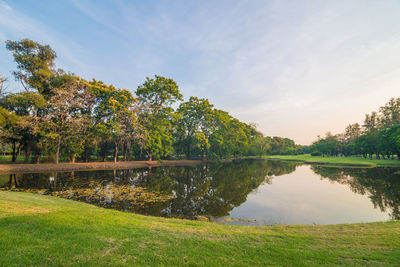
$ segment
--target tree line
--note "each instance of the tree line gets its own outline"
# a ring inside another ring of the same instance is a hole
[[[93,158],[105,161],[112,155],[114,161],[125,160],[186,158],[191,159],[218,159],[249,155],[263,155],[268,153],[281,154],[300,154],[303,148],[290,139],[278,137],[265,137],[256,129],[255,125],[244,123],[233,117],[228,112],[215,108],[206,98],[191,97],[185,102],[176,82],[172,79],[156,75],[151,78],[147,77],[144,83],[137,87],[133,95],[130,90],[117,88],[95,79],[88,81],[74,74],[55,67],[56,54],[49,45],[43,45],[28,39],[17,41],[6,41],[6,48],[12,53],[18,69],[12,75],[21,83],[23,90],[16,92],[0,92],[0,138],[3,152],[11,154],[11,161],[15,162],[19,155],[24,155],[24,162],[32,161],[39,163],[40,159],[46,157],[58,164],[60,160],[79,161],[88,161]]]
[[[396,157],[400,160],[400,98],[392,98],[384,106],[380,107],[378,112],[374,112],[365,115],[364,123],[361,125],[357,123],[348,125],[343,133],[334,135],[328,132],[324,138],[320,138],[311,145],[310,149],[313,155],[344,156],[359,156],[380,159],[387,159]]]

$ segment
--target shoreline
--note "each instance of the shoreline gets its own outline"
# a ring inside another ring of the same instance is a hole
[[[121,161],[115,163],[111,161],[105,162],[93,162],[63,163],[56,164],[54,163],[50,163],[28,164],[22,163],[0,164],[0,174],[27,173],[53,172],[57,171],[61,172],[78,171],[104,170],[125,169],[130,169],[167,166],[184,166],[216,162],[211,160],[164,160],[162,161]],[[400,167],[400,160],[382,160],[347,157],[324,157],[312,156],[308,154],[302,155],[275,155],[260,157],[251,157],[235,158],[239,159],[268,160],[293,161],[309,164],[316,164],[335,167],[362,167],[366,168],[381,167]],[[235,159],[225,159],[220,162],[226,163],[232,161]]]
[[[182,166],[200,164],[213,162],[209,160],[165,160],[163,161],[136,161],[108,162],[94,162],[72,163],[61,163],[57,164],[51,163],[29,164],[0,164],[0,174],[24,173],[47,172],[51,172],[58,171],[62,172],[75,171],[106,170],[123,169],[131,169],[151,167],[170,166]],[[228,159],[221,162],[229,162],[233,161]]]
[[[400,167],[400,160],[384,159],[370,159],[366,158],[346,157],[330,157],[312,156],[308,154],[302,155],[278,155],[262,157],[265,159],[285,161],[295,161],[304,163],[309,164],[316,164],[334,167],[362,167],[366,168],[381,167]]]

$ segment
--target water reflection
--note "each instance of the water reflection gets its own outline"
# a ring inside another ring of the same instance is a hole
[[[338,211],[331,217],[325,212],[334,206],[337,210],[341,210],[338,197],[347,197],[346,206],[353,205],[352,209],[358,209],[357,204],[334,185],[335,184],[345,185],[358,195],[365,195],[369,197],[368,201],[383,212],[388,211],[392,219],[399,219],[400,187],[400,173],[398,169],[390,168],[374,168],[370,169],[354,168],[334,168],[323,166],[304,166],[296,170],[301,164],[292,162],[253,160],[244,160],[233,163],[212,164],[178,167],[162,167],[142,169],[102,171],[72,172],[29,174],[14,174],[0,177],[0,188],[7,189],[28,191],[54,195],[88,202],[105,207],[136,212],[150,215],[193,219],[203,217],[219,220],[227,218],[227,222],[240,223],[259,220],[257,224],[284,223],[311,223],[315,220],[301,220],[302,213],[308,213],[303,217],[327,218],[315,221],[319,223],[331,223],[375,220],[380,218],[368,215],[373,212],[368,210],[360,217],[348,219]],[[324,200],[326,204],[320,205],[325,192],[330,192],[333,198]],[[321,187],[321,179],[332,184]],[[334,220],[335,216],[342,216],[341,220]],[[315,192],[319,190],[323,191],[321,195]],[[308,205],[308,209],[300,209]],[[352,213],[350,208],[346,213]]]
[[[333,168],[314,165],[311,168],[315,173],[326,179],[348,185],[353,192],[362,195],[367,195],[373,204],[375,208],[379,208],[382,212],[389,211],[390,213],[390,217],[396,220],[400,220],[400,170],[397,168]]]
[[[271,183],[272,177],[293,172],[296,167],[296,163],[282,164],[278,162],[272,162],[252,160],[244,160],[229,164],[212,164],[178,167],[161,167],[145,169],[102,171],[22,174],[11,174],[8,178],[4,176],[0,178],[4,183],[0,185],[5,189],[21,190],[66,197],[84,201],[107,207],[159,216],[186,218],[192,219],[199,216],[214,217],[226,216],[230,210],[246,201],[247,195],[263,183]],[[120,198],[116,191],[120,192],[133,189],[142,188],[144,193],[155,195],[145,203],[136,202],[132,204],[132,199],[128,193],[126,199]]]

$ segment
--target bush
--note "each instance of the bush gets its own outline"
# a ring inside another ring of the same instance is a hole
[[[320,156],[323,155],[319,152],[313,152],[312,151],[311,156]]]

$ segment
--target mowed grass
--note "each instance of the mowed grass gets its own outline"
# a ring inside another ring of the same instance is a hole
[[[70,266],[154,266],[186,265],[197,266],[255,266],[268,265],[301,266],[324,265],[366,265],[375,266],[400,264],[400,222],[393,222],[323,226],[277,226],[251,227],[218,225],[214,223],[144,216],[96,207],[88,204],[64,199],[28,193],[0,191],[0,266],[20,266],[24,265],[49,266],[65,265]]]
[[[341,166],[357,166],[376,167],[374,166],[400,167],[400,160],[379,159],[375,159],[352,157],[334,157],[312,156],[309,154],[305,154],[301,155],[276,155],[266,156],[265,158],[269,159],[290,160],[299,161],[307,163],[314,163],[334,165]]]

